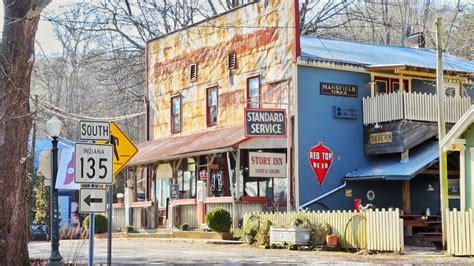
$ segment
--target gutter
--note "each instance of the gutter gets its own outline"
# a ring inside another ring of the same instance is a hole
[[[341,186],[337,187],[334,189],[312,200],[306,203],[302,204],[299,208],[299,210],[304,210],[302,209],[326,197],[346,187],[346,182],[344,182]]]

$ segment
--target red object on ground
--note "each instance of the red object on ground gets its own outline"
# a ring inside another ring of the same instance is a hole
[[[338,240],[336,235],[330,235],[326,236],[326,242],[327,246],[334,247],[338,245]]]

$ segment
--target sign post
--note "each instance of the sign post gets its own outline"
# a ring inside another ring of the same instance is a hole
[[[105,189],[94,188],[95,184],[112,184],[113,170],[113,162],[112,158],[113,150],[113,145],[103,145],[80,143],[76,143],[75,147],[74,170],[74,181],[81,184],[90,185],[90,188],[82,187],[80,191],[80,200],[79,211],[82,213],[89,213],[89,265],[93,265],[94,251],[94,242],[95,220],[94,213],[105,212],[106,200],[106,196]],[[87,140],[91,141],[102,140],[110,140],[110,126],[108,122],[94,121],[80,121],[80,136],[81,140]]]
[[[138,149],[126,134],[120,129],[116,123],[112,121],[110,124],[110,138],[106,140],[101,140],[96,143],[103,144],[109,144],[113,146],[113,176],[116,176],[126,164],[138,151]],[[108,218],[108,236],[107,259],[107,264],[111,266],[111,258],[112,236],[112,213],[113,191],[113,186],[110,184],[108,194],[109,201]]]

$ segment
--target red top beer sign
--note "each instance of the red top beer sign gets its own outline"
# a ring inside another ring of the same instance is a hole
[[[311,147],[308,152],[308,159],[310,164],[313,171],[316,176],[318,182],[321,187],[326,175],[333,161],[333,153],[328,147],[324,146],[322,141],[315,146]]]

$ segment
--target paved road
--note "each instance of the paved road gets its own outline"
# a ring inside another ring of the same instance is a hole
[[[155,239],[113,239],[113,245],[112,258],[113,264],[205,264],[214,263],[233,265],[256,264],[329,264],[352,265],[372,265],[385,263],[396,264],[423,265],[439,263],[451,263],[474,264],[474,259],[464,258],[454,258],[432,250],[408,250],[406,255],[395,255],[391,253],[372,255],[359,255],[341,252],[294,251],[278,249],[268,250],[258,249],[244,245],[224,245],[210,244],[205,241],[194,241]],[[88,255],[88,240],[62,240],[60,244],[60,250],[65,262],[87,263]],[[48,258],[50,251],[50,242],[29,242],[30,258]],[[95,240],[95,263],[106,263],[106,240]]]

